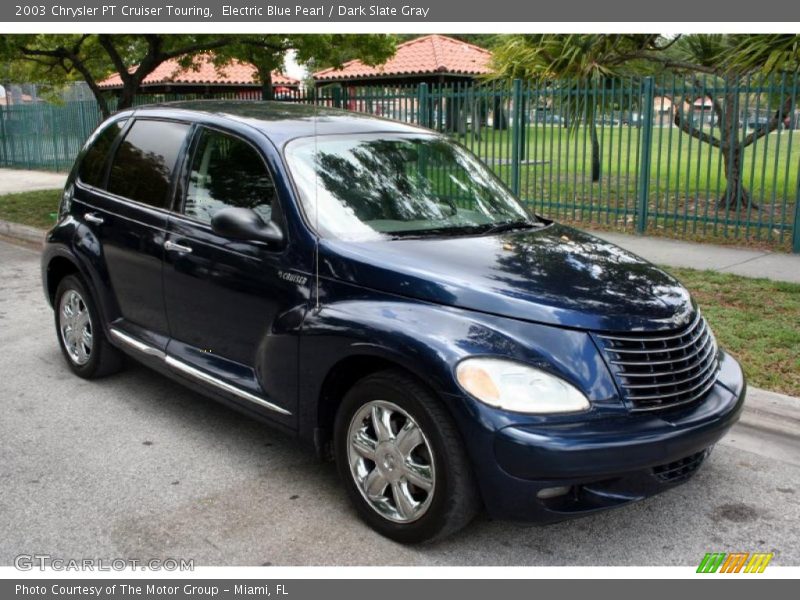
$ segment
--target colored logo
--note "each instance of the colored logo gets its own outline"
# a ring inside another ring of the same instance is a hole
[[[771,553],[707,553],[701,561],[697,569],[696,573],[763,573],[769,563],[775,554]]]

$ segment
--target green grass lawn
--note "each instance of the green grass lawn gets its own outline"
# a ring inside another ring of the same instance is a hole
[[[653,128],[651,144],[651,169],[652,193],[680,194],[697,190],[721,194],[725,187],[725,179],[719,151],[673,127],[665,126]],[[589,128],[581,126],[574,130],[553,124],[537,124],[528,127],[525,160],[547,163],[524,167],[549,184],[552,175],[554,183],[571,184],[573,172],[589,174],[591,157]],[[773,196],[794,196],[798,170],[797,157],[800,152],[800,130],[780,130],[763,137],[745,149],[743,176],[746,184],[759,200],[769,200]],[[598,126],[603,176],[614,184],[612,194],[618,185],[623,196],[626,183],[630,194],[636,188],[631,185],[639,168],[638,156],[641,144],[641,128],[619,124]],[[484,128],[478,140],[471,134],[457,136],[458,140],[490,163],[512,157],[511,132]],[[706,125],[703,132],[719,136],[719,129],[711,129]]]
[[[62,192],[62,189],[54,189],[11,194],[0,196],[0,219],[44,229],[48,229],[53,226]]]
[[[654,127],[651,142],[651,176],[648,198],[649,228],[677,232],[683,236],[705,235],[722,242],[726,239],[765,241],[777,249],[788,249],[798,191],[798,157],[800,153],[800,131],[775,131],[744,150],[743,179],[757,206],[730,208],[718,207],[718,200],[725,196],[726,182],[722,157],[718,150],[672,127]],[[525,159],[531,163],[520,166],[520,196],[530,202],[536,211],[549,217],[584,225],[593,223],[616,229],[632,231],[637,207],[637,191],[642,129],[625,125],[606,125],[599,128],[601,152],[601,180],[591,182],[591,155],[589,129],[583,126],[571,131],[556,124],[538,124],[528,127]],[[456,138],[480,156],[508,183],[511,179],[511,132],[484,128],[478,140],[470,133]]]
[[[800,285],[689,269],[667,268],[690,289],[714,330],[721,345],[741,361],[752,385],[800,397]],[[45,190],[0,196],[0,218],[41,228],[48,228],[53,224],[61,190]]]
[[[678,278],[692,293],[715,333],[721,346],[732,354],[741,362],[751,385],[800,397],[800,285],[705,271],[663,267]]]

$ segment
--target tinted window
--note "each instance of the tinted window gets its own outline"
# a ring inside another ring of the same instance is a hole
[[[203,130],[193,157],[183,214],[207,223],[219,209],[229,206],[251,208],[266,222],[270,222],[272,205],[275,194],[275,189],[270,175],[262,159],[255,149],[241,139],[212,130]]]
[[[112,164],[108,187],[109,192],[146,204],[162,208],[166,206],[170,180],[181,147],[189,126],[185,124],[161,121],[136,120],[120,145]]]
[[[108,156],[112,146],[118,134],[124,127],[126,120],[120,120],[111,124],[98,134],[82,160],[79,168],[78,175],[79,179],[84,183],[98,187],[102,187],[104,176],[105,167]]]

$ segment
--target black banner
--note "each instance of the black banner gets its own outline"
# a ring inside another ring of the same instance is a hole
[[[573,0],[569,2],[521,2],[517,0],[460,0],[456,3],[439,0],[385,0],[374,3],[346,0],[329,1],[323,0],[217,0],[162,1],[144,0],[127,3],[114,0],[66,0],[60,1],[40,1],[3,3],[0,7],[0,21],[11,22],[243,22],[249,23],[290,22],[427,22],[450,23],[503,22],[701,22],[714,23],[737,22],[785,22],[800,21],[800,3],[781,0],[762,0],[756,4],[739,0],[728,0],[724,2],[695,2],[691,0],[673,0],[669,2],[642,2],[638,0]]]
[[[347,598],[379,598],[383,600],[402,600],[432,598],[485,599],[529,599],[535,597],[568,598],[588,597],[599,598],[612,595],[616,598],[645,597],[649,600],[672,600],[676,597],[690,597],[701,594],[725,594],[728,599],[751,597],[756,593],[773,597],[792,597],[796,587],[791,580],[764,579],[715,576],[711,575],[699,580],[570,580],[402,580],[281,580],[272,578],[253,580],[87,580],[66,579],[60,580],[19,581],[7,580],[0,582],[0,597],[6,600],[84,600],[92,598],[122,600],[240,600],[254,598],[280,600],[313,600]]]

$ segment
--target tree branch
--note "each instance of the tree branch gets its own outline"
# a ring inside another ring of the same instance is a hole
[[[680,130],[695,138],[712,146],[722,149],[727,148],[728,144],[708,133],[701,131],[695,127],[685,119],[684,113],[682,105],[674,105],[674,123]]]
[[[746,136],[742,142],[742,147],[747,147],[759,139],[774,131],[781,123],[786,115],[791,113],[793,103],[791,97],[786,97],[783,104],[778,109],[768,123],[764,126],[758,128]]]
[[[166,52],[163,52],[158,55],[166,60],[188,54],[192,54],[204,50],[210,50],[222,47],[229,44],[234,40],[230,37],[223,37],[211,42],[204,43],[192,44]]]
[[[78,39],[73,47],[72,52],[74,55],[78,55],[82,46],[85,41],[89,38],[90,34],[84,34]]]
[[[131,75],[126,64],[125,63],[114,45],[110,35],[106,34],[99,34],[98,39],[100,44],[105,50],[121,78],[124,83],[131,79]]]
[[[717,99],[707,92],[706,91],[703,95],[704,98],[708,98],[712,103],[712,107],[719,124],[722,122],[722,117],[723,113],[722,106]],[[700,90],[704,90],[706,86],[697,79],[695,78],[693,82],[694,87]]]
[[[716,75],[717,71],[714,68],[695,63],[688,62],[655,55],[648,51],[638,51],[619,55],[616,62],[621,63],[631,60],[643,60],[659,64],[664,68],[693,72],[698,72]]]
[[[677,34],[675,37],[663,46],[659,46],[655,43],[652,44],[652,50],[657,51],[662,51],[666,50],[672,46],[682,38],[683,34]]]

